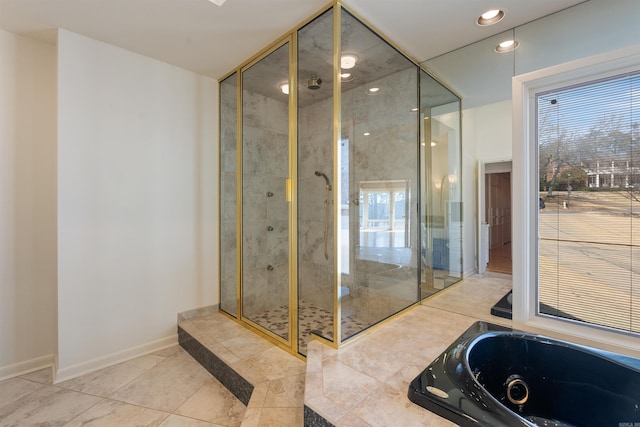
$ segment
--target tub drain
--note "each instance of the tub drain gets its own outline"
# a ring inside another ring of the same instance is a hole
[[[506,392],[507,397],[510,402],[516,405],[524,405],[528,401],[529,395],[529,388],[525,381],[518,375],[512,375],[507,379],[506,384],[507,387]]]

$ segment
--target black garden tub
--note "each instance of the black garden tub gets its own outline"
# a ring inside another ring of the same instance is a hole
[[[484,322],[476,322],[415,379],[410,384],[408,396],[411,401],[462,426],[512,427],[517,426],[574,427],[640,427],[640,360],[537,335],[520,332]]]

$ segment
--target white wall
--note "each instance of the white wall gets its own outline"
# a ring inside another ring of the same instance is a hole
[[[59,360],[58,381],[175,342],[177,312],[218,303],[217,204],[217,81],[66,31],[60,30],[58,42],[58,311]]]
[[[0,30],[0,379],[53,363],[55,353],[56,225],[56,54],[54,45],[43,43]]]
[[[494,162],[506,160],[510,160],[512,156],[511,115],[511,101],[503,101],[490,104],[462,110],[462,146],[463,214],[463,272],[466,277],[477,271],[477,239],[478,209],[478,162]]]

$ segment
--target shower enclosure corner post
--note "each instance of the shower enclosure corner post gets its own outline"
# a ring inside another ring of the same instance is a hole
[[[287,190],[289,229],[289,254],[293,254],[289,256],[289,332],[291,349],[296,355],[299,351],[298,304],[299,293],[298,284],[298,257],[294,254],[298,253],[297,192],[298,137],[297,124],[298,99],[297,56],[298,49],[297,38],[293,34],[290,36],[289,65],[289,155]]]
[[[242,180],[243,176],[242,171],[243,160],[242,133],[243,119],[242,104],[243,100],[242,91],[242,75],[240,71],[236,72],[237,79],[237,85],[236,130],[236,270],[236,296],[237,300],[236,305],[236,319],[242,319],[242,273],[243,269],[242,262],[242,243],[243,229],[242,202],[243,193]]]
[[[422,196],[422,192],[425,188],[425,175],[423,171],[423,144],[426,139],[424,134],[425,130],[424,125],[423,114],[421,110],[421,89],[420,80],[422,70],[420,66],[416,66],[417,78],[416,104],[417,108],[416,114],[417,120],[416,124],[417,128],[416,150],[418,178],[416,183],[417,187],[417,205],[416,244],[418,248],[417,259],[417,263],[418,275],[417,273],[416,301],[420,302],[422,298],[421,284],[423,279],[424,272],[422,266],[422,243],[423,239],[422,220],[425,211],[424,200]]]
[[[333,11],[333,68],[334,76],[333,97],[333,180],[335,192],[333,191],[334,225],[333,229],[334,237],[333,241],[334,245],[334,290],[334,317],[333,321],[334,331],[334,344],[336,348],[340,346],[342,340],[341,327],[341,313],[342,315],[340,292],[342,274],[340,262],[341,257],[340,248],[341,213],[340,196],[341,181],[340,154],[341,126],[341,67],[340,63],[341,51],[341,20],[342,6],[337,1]]]

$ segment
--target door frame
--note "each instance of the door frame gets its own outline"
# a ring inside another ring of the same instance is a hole
[[[489,243],[488,236],[482,232],[484,224],[487,224],[486,211],[486,176],[487,174],[512,172],[512,159],[498,159],[478,160],[477,169],[477,206],[476,243],[477,241],[476,266],[477,272],[481,275],[485,273],[489,262]],[[513,191],[513,185],[510,190]],[[513,197],[511,199],[513,204]]]

